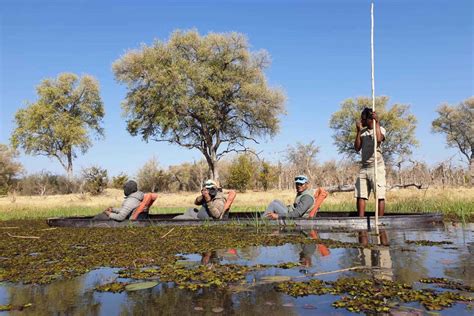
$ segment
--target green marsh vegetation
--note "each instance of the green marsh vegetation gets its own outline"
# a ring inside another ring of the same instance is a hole
[[[428,310],[433,310],[438,311],[452,306],[458,302],[469,302],[474,301],[472,297],[457,292],[443,291],[436,291],[432,289],[422,289],[416,290],[411,285],[385,280],[377,280],[353,278],[345,278],[343,277],[334,282],[326,282],[319,280],[312,280],[308,282],[302,282],[286,281],[275,286],[276,290],[295,297],[310,295],[321,295],[328,294],[339,295],[342,297],[331,305],[337,308],[344,308],[351,312],[377,313],[388,312],[400,302],[419,302]]]

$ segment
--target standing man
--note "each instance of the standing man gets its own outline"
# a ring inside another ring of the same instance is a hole
[[[280,216],[293,218],[302,217],[313,207],[315,201],[314,198],[314,194],[313,190],[309,189],[309,183],[308,178],[304,175],[300,175],[295,178],[296,196],[293,204],[286,206],[283,202],[279,200],[275,200],[271,202],[264,213],[264,216],[273,219],[278,219]]]
[[[365,215],[366,202],[368,199],[372,190],[374,190],[374,168],[375,164],[374,151],[374,119],[375,121],[375,136],[377,140],[377,188],[376,186],[377,193],[379,216],[384,216],[386,187],[385,172],[385,166],[380,146],[381,142],[385,140],[385,129],[380,126],[376,113],[369,108],[364,108],[361,114],[361,120],[356,122],[356,126],[357,132],[354,147],[357,152],[361,151],[361,168],[355,186],[355,196],[357,200],[357,208],[360,218]]]

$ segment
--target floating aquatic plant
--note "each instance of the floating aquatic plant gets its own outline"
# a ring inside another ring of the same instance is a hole
[[[474,287],[462,284],[462,283],[451,280],[449,280],[445,278],[425,278],[419,280],[420,283],[431,284],[435,284],[440,287],[449,289],[453,289],[468,292],[474,292]]]
[[[174,265],[179,258],[176,254],[185,254],[202,253],[225,248],[237,249],[252,246],[278,246],[290,243],[306,244],[311,243],[325,244],[328,248],[362,248],[360,244],[327,239],[313,240],[302,234],[283,234],[271,235],[263,228],[258,231],[237,227],[175,227],[173,233],[161,238],[169,231],[169,227],[131,227],[114,229],[102,228],[58,228],[54,230],[44,230],[49,227],[41,220],[24,220],[5,223],[5,225],[17,227],[15,235],[40,237],[33,240],[17,238],[6,235],[0,239],[0,249],[2,249],[2,269],[0,269],[0,281],[45,284],[61,279],[69,279],[83,274],[93,269],[103,267],[112,267],[123,268],[127,267],[140,268]],[[297,265],[293,264],[282,264],[280,268],[291,268]]]
[[[442,245],[453,244],[453,242],[449,241],[439,241],[421,240],[406,240],[405,243],[409,244],[413,244],[421,246],[435,246]]]
[[[341,299],[333,303],[333,306],[337,308],[345,308],[349,311],[354,312],[377,313],[388,311],[400,302],[420,302],[427,310],[441,310],[445,308],[450,307],[457,302],[463,302],[472,301],[473,299],[454,292],[437,292],[430,289],[414,290],[411,286],[402,283],[385,280],[379,280],[348,278],[340,278],[334,282],[326,282],[318,280],[311,280],[308,282],[283,282],[275,286],[276,290],[295,297],[310,295],[320,295],[327,294],[342,295]]]
[[[30,303],[26,303],[28,304],[18,305],[14,305],[10,304],[4,305],[0,305],[0,312],[5,311],[21,311],[26,308],[30,307],[33,305]]]

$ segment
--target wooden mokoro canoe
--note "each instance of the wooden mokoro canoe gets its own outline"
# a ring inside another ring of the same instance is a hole
[[[230,213],[228,219],[220,220],[189,220],[173,219],[177,214],[154,214],[145,219],[133,221],[128,220],[120,222],[109,220],[94,220],[93,217],[82,217],[48,218],[47,222],[49,226],[58,227],[133,227],[160,226],[182,226],[211,225],[234,224],[255,226],[258,225],[270,225],[295,226],[304,228],[345,229],[368,229],[375,228],[375,218],[373,213],[368,212],[365,217],[358,217],[357,212],[319,212],[316,217],[311,219],[303,218],[281,218],[277,220],[269,220],[262,217],[262,213],[240,212]],[[388,228],[411,228],[428,227],[438,225],[442,223],[443,218],[442,214],[436,213],[394,213],[379,217],[379,227]]]

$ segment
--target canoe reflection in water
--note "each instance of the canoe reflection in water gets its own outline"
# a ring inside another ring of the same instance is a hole
[[[230,249],[220,250],[216,250],[205,252],[201,254],[201,264],[203,265],[207,265],[218,264],[225,258],[228,260],[236,259],[239,257],[236,249],[232,248],[228,248]]]
[[[302,244],[302,250],[300,253],[300,263],[302,267],[301,272],[305,273],[307,272],[306,268],[310,268],[312,265],[312,256],[318,251],[319,255],[323,257],[329,256],[330,254],[328,247],[323,244],[319,243],[312,243],[308,244]],[[309,236],[311,239],[318,240],[319,238],[316,230],[312,229],[308,234],[306,232],[302,231],[305,235]]]
[[[386,230],[380,230],[378,236],[375,234],[371,234],[367,231],[362,231],[358,232],[358,242],[364,246],[369,246],[369,243],[375,245],[370,248],[365,248],[359,249],[359,257],[363,266],[366,266],[372,269],[374,278],[382,280],[393,280],[392,258],[391,257],[389,245],[390,245]]]

